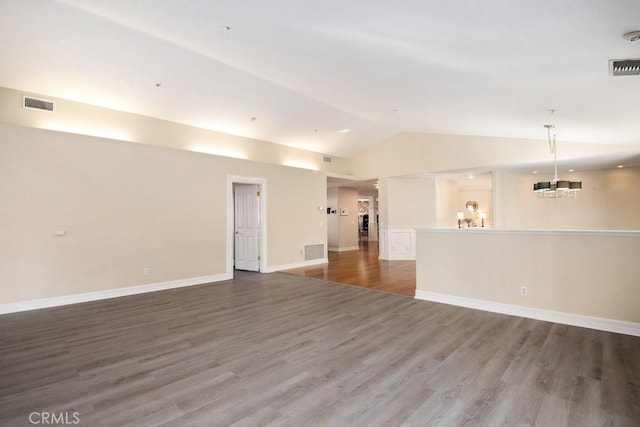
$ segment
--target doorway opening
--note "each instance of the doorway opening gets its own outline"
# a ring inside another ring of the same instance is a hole
[[[233,277],[235,270],[266,272],[266,249],[267,245],[266,236],[266,179],[253,177],[227,176],[227,270],[228,276]]]
[[[378,245],[379,237],[378,214],[378,179],[373,179],[361,181],[340,177],[329,177],[327,179],[327,220],[328,248],[329,252],[339,252],[363,249],[361,244]]]

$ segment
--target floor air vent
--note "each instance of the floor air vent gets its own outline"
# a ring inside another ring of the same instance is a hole
[[[640,75],[640,59],[628,59],[626,60],[610,60],[610,76],[621,76]]]
[[[305,245],[304,250],[305,261],[320,259],[324,258],[325,248],[324,242],[319,244]]]
[[[54,111],[55,103],[51,101],[40,99],[35,98],[27,96],[23,96],[23,106],[24,108],[41,110],[53,112]]]

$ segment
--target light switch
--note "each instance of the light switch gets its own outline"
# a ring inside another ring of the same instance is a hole
[[[53,236],[56,237],[61,237],[66,235],[66,230],[62,229],[54,229],[52,233]]]

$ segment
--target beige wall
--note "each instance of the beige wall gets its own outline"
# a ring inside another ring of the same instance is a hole
[[[366,178],[375,178],[401,176],[431,172],[439,172],[491,167],[494,170],[504,166],[550,161],[549,147],[544,135],[538,140],[456,135],[442,135],[418,133],[400,133],[356,155],[351,159],[350,174]],[[567,158],[583,158],[614,153],[637,153],[637,147],[597,144],[563,142],[559,160]]]
[[[200,152],[275,164],[293,166],[333,173],[346,174],[348,170],[348,159],[332,156],[332,163],[323,162],[323,154],[299,149],[265,141],[217,132],[124,112],[84,104],[37,94],[33,94],[0,87],[0,122],[22,126],[95,136],[164,147]],[[54,113],[21,108],[23,95],[30,95],[54,101],[56,107]]]
[[[378,222],[379,227],[387,227],[389,220],[389,205],[388,200],[389,196],[389,182],[390,178],[380,178],[378,181]]]
[[[380,226],[391,227],[413,227],[436,226],[436,180],[432,177],[420,178],[408,177],[406,178],[389,178],[385,180],[385,187],[383,192],[379,194],[381,208],[384,204],[385,222]]]
[[[422,291],[481,301],[629,322],[640,323],[640,264],[637,257],[640,252],[640,234],[628,232],[623,234],[588,232],[554,232],[534,233],[522,231],[472,230],[419,230],[417,238],[417,293]],[[528,297],[520,296],[520,286],[528,286]]]
[[[338,248],[340,240],[339,217],[339,191],[338,187],[327,188],[327,207],[335,211],[335,213],[327,214],[328,239],[327,237],[328,247],[331,250]]]
[[[22,92],[0,88],[0,134],[0,303],[58,296],[226,273],[226,176],[231,175],[266,178],[267,186],[267,266],[272,267],[292,265],[303,261],[302,249],[305,244],[327,242],[327,222],[334,219],[326,215],[327,194],[325,173],[348,174],[365,178],[380,177],[379,210],[381,227],[412,227],[455,226],[455,218],[446,213],[461,203],[455,196],[441,197],[441,191],[452,191],[457,186],[430,178],[395,178],[400,175],[549,160],[547,141],[446,135],[400,134],[350,159],[333,158],[333,163],[323,163],[321,154],[57,99],[55,114],[21,109]],[[577,200],[538,200],[530,191],[535,177],[498,172],[494,181],[495,225],[502,228],[640,229],[639,167],[613,171],[577,172],[571,179],[582,179],[584,189]],[[568,158],[629,151],[629,147],[563,143],[562,154]],[[346,243],[338,233],[338,247],[357,245],[357,195],[353,195],[352,216],[335,215],[335,221],[350,229]],[[43,129],[55,129],[106,136],[132,142],[77,135]],[[281,166],[284,162],[320,169],[321,173]],[[226,153],[226,157],[195,153],[193,150]],[[52,237],[53,229],[66,229],[65,237]],[[150,276],[142,276],[143,266],[151,268]],[[232,156],[242,156],[251,160],[238,160]],[[337,211],[346,204],[336,202]],[[555,295],[548,295],[550,305]]]
[[[356,189],[347,187],[339,187],[341,188],[331,189],[336,198],[331,197],[335,202],[336,214],[331,214],[331,221],[337,225],[337,233],[332,240],[329,244],[329,249],[333,251],[350,250],[358,247],[358,206],[357,199],[358,195]],[[347,215],[340,214],[343,209]]]
[[[226,197],[227,175],[258,177],[266,178],[267,200],[267,261],[269,267],[302,262],[304,244],[326,242],[326,212],[317,208],[326,206],[326,176],[319,172],[152,146],[0,124],[0,304],[222,274],[226,273]],[[65,229],[67,234],[61,238],[51,236],[54,229]],[[143,277],[143,267],[149,267],[151,274]]]
[[[579,229],[602,230],[640,230],[640,167],[627,167],[622,169],[588,170],[573,173],[566,177],[583,182],[583,189],[576,198],[564,199],[539,199],[532,190],[534,181],[546,178],[539,175],[499,171],[495,173],[494,190],[460,187],[456,182],[442,178],[436,179],[436,221],[434,225],[438,227],[457,227],[456,212],[461,209],[467,217],[471,216],[463,209],[467,201],[479,201],[479,211],[487,211],[486,227],[505,229]],[[424,219],[427,215],[423,214],[416,218],[404,210],[419,211],[411,200],[411,195],[419,191],[408,178],[384,178],[391,184],[392,194],[386,189],[384,201],[391,202],[390,212],[396,213],[400,209],[401,224],[394,215],[395,226],[425,227]],[[474,215],[479,224],[479,215]],[[494,211],[494,195],[496,211]]]
[[[500,228],[515,229],[583,229],[620,230],[640,230],[640,167],[575,172],[565,177],[583,183],[583,189],[575,199],[538,199],[532,189],[534,183],[545,178],[532,174],[500,173],[496,182],[497,209],[500,213]]]
[[[348,215],[340,215],[340,248],[351,248],[358,247],[358,204],[357,200],[358,196],[357,190],[353,188],[343,187],[339,189],[339,199],[340,209],[347,209]]]
[[[585,199],[588,193],[594,193],[586,200],[572,204],[570,209],[559,212],[543,208],[536,198],[531,196],[534,176],[525,177],[501,171],[500,169],[537,162],[548,162],[550,158],[548,145],[545,140],[533,140],[473,136],[400,133],[351,158],[351,174],[364,177],[378,177],[380,184],[380,222],[382,227],[422,227],[426,226],[457,227],[455,212],[465,204],[450,192],[455,190],[463,198],[472,200],[480,199],[481,210],[487,210],[486,226],[502,228],[538,228],[638,229],[638,179],[610,171],[604,176],[590,177],[588,172],[582,174],[589,178],[584,180],[585,189],[580,197]],[[419,181],[433,178],[408,178],[406,175],[466,170],[475,168],[494,168],[493,190],[466,194],[444,178],[438,178],[435,191],[426,190],[431,186],[422,187]],[[637,153],[637,147],[563,142],[561,158],[586,158],[614,153]],[[576,173],[572,179],[579,180],[582,173]],[[544,207],[554,202],[544,200]]]
[[[436,227],[457,227],[457,216],[456,214],[459,209],[458,196],[458,184],[456,181],[447,179],[436,179]]]

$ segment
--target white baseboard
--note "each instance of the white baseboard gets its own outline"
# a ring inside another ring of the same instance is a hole
[[[338,252],[347,251],[358,250],[360,249],[359,246],[352,246],[350,247],[328,247],[328,251],[333,252]]]
[[[379,260],[411,260],[415,261],[416,259],[415,253],[414,255],[404,255],[388,254],[386,255],[379,255]]]
[[[276,272],[279,271],[291,269],[300,268],[318,265],[324,264],[328,263],[328,258],[320,258],[320,259],[305,261],[290,264],[275,266],[271,266],[267,268],[266,273]]]
[[[113,298],[151,292],[177,288],[227,280],[231,279],[232,275],[224,274],[212,275],[158,283],[136,286],[112,289],[86,293],[76,294],[10,303],[0,304],[0,314],[5,314],[25,311],[59,306]]]
[[[575,326],[636,336],[640,336],[640,323],[630,322],[555,311],[494,302],[426,291],[416,290],[415,298],[418,299],[442,303],[492,312],[528,318]]]

